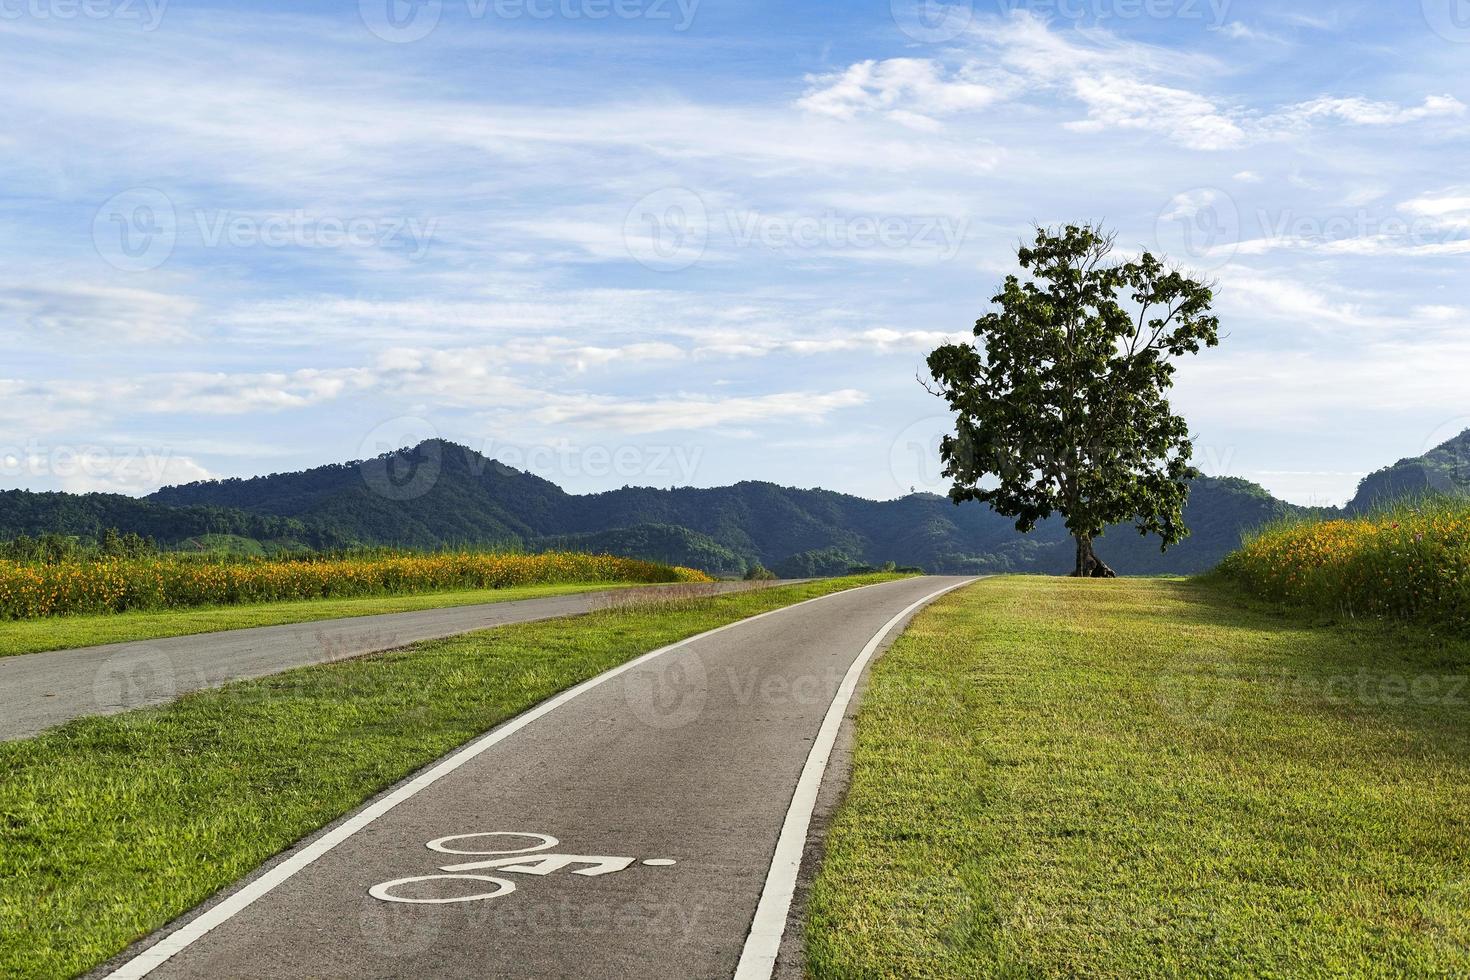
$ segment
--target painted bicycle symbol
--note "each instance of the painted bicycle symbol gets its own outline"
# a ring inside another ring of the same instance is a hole
[[[505,878],[469,872],[494,870],[503,873],[543,876],[579,865],[571,874],[587,877],[596,877],[625,871],[639,860],[631,857],[546,853],[560,844],[558,839],[547,834],[519,832],[485,832],[442,837],[427,843],[427,849],[444,854],[475,857],[482,859],[440,866],[441,874],[407,877],[381,883],[369,889],[369,896],[384,902],[415,904],[447,904],[480,901],[503,897],[516,891],[516,883]],[[481,890],[473,894],[444,897],[415,897],[413,886],[428,883],[450,883],[473,882],[478,886],[493,885],[493,890]],[[478,838],[533,838],[538,842],[528,847],[494,850],[462,849],[452,845]],[[651,858],[640,861],[643,866],[668,867],[677,863],[673,859]]]

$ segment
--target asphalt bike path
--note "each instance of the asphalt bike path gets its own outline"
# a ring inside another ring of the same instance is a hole
[[[115,978],[240,977],[769,977],[774,968],[817,794],[832,747],[864,668],[924,605],[973,578],[916,577],[838,593],[747,619],[646,655],[564,692],[452,753],[300,845],[97,973]]]
[[[697,585],[641,586],[565,595],[216,632],[0,658],[0,741],[25,738],[78,717],[110,714],[167,703],[184,694],[238,680],[261,677],[304,666],[386,651],[416,642],[442,638],[493,627],[588,613],[633,593],[669,589],[695,589],[713,594],[767,586],[772,583],[723,582]]]

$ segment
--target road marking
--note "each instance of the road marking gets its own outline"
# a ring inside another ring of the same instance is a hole
[[[863,672],[884,639],[910,615],[941,596],[979,580],[972,579],[939,590],[915,602],[888,621],[868,643],[848,670],[828,710],[801,774],[779,838],[754,919],[733,980],[769,980],[773,973],[790,910],[810,823],[823,777],[844,717]]]
[[[369,890],[369,895],[384,902],[408,904],[449,904],[490,899],[513,893],[516,889],[515,884],[504,879],[477,875],[455,874],[457,875],[432,875],[404,878],[378,884]],[[396,886],[426,881],[443,881],[446,880],[464,880],[490,883],[498,886],[496,891],[459,897],[437,898],[413,898],[397,896],[390,891]]]
[[[526,854],[545,850],[556,846],[561,842],[556,838],[546,834],[517,832],[485,832],[468,834],[446,836],[426,843],[426,848],[443,853],[458,855],[478,855],[482,856]],[[526,837],[539,839],[540,843],[534,846],[516,849],[483,851],[459,850],[448,847],[445,842],[465,840],[469,838],[498,837]]]
[[[517,732],[589,690],[658,657],[724,631],[811,604],[888,583],[879,583],[830,593],[742,619],[649,652],[575,686],[507,722],[465,746],[399,788],[377,800],[173,932],[105,976],[105,980],[136,980],[145,976],[312,864],[367,826]]]
[[[441,866],[442,874],[400,878],[375,885],[368,890],[369,896],[384,902],[410,904],[447,904],[488,900],[512,894],[517,890],[515,884],[502,878],[468,874],[463,872],[492,870],[543,877],[575,865],[589,866],[569,872],[574,875],[594,877],[626,871],[638,860],[633,857],[627,857],[545,853],[546,849],[558,845],[558,839],[546,834],[515,832],[487,832],[447,836],[428,842],[425,847],[438,852],[463,856],[472,855],[489,859]],[[494,883],[499,887],[497,891],[455,897],[425,898],[406,897],[393,893],[399,886],[431,881],[446,882],[466,880]],[[471,851],[454,850],[444,845],[446,841],[496,836],[539,838],[543,843],[517,850]],[[645,866],[668,867],[678,863],[672,859],[654,858],[642,861]]]

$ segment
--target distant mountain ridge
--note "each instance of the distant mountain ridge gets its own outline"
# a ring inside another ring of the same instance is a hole
[[[514,469],[457,444],[433,440],[379,459],[254,478],[204,482],[161,489],[147,500],[173,508],[217,507],[301,524],[325,538],[417,547],[474,542],[505,542],[533,548],[566,547],[614,552],[691,565],[720,574],[739,574],[756,562],[780,570],[831,569],[844,557],[856,565],[892,562],[945,572],[1066,571],[1072,564],[1071,543],[1059,521],[1046,522],[1028,537],[1018,534],[1010,521],[977,504],[956,506],[945,497],[918,493],[890,501],[875,501],[827,490],[794,488],[753,481],[709,489],[630,487],[588,495],[570,495],[549,481]],[[1197,481],[1186,516],[1195,535],[1166,554],[1130,529],[1114,529],[1102,541],[1113,567],[1132,574],[1205,571],[1238,545],[1241,531],[1294,510],[1258,486],[1241,480],[1206,478]]]
[[[287,547],[499,545],[541,550],[556,548],[609,552],[699,567],[719,575],[739,575],[755,562],[789,575],[829,574],[844,564],[894,563],[953,573],[1066,572],[1073,563],[1072,545],[1059,519],[1045,522],[1028,536],[981,504],[954,505],[945,497],[920,493],[881,502],[821,489],[801,489],[751,481],[714,489],[630,487],[587,495],[569,494],[555,484],[450,442],[432,440],[383,457],[245,479],[238,478],[167,487],[141,500],[118,495],[0,492],[0,536],[53,532],[96,537],[108,526],[152,536],[168,545],[225,535]],[[1243,479],[1205,477],[1195,482],[1185,515],[1192,536],[1162,555],[1157,542],[1123,526],[1109,530],[1098,548],[1113,567],[1125,574],[1188,574],[1207,570],[1238,546],[1243,532],[1284,516],[1308,512]],[[1470,431],[1423,457],[1399,462],[1365,478],[1352,505],[1436,486],[1469,488]]]
[[[1360,482],[1357,492],[1345,509],[1357,513],[1399,500],[1427,495],[1470,495],[1470,428],[1421,456],[1403,459],[1390,466],[1371,473]]]

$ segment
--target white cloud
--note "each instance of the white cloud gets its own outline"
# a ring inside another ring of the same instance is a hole
[[[1069,128],[1082,132],[1097,133],[1119,128],[1160,133],[1176,144],[1198,150],[1222,150],[1241,146],[1249,138],[1241,125],[1202,96],[1180,89],[1151,84],[1120,76],[1077,77],[1073,82],[1073,92],[1088,108],[1088,119],[1067,124]]]
[[[884,112],[897,121],[918,128],[936,128],[936,118],[983,109],[1003,97],[1001,90],[978,79],[974,65],[963,65],[951,72],[930,59],[898,58],[881,61],[870,60],[857,63],[837,75],[808,76],[809,90],[797,103],[802,109],[840,119],[851,119],[863,113]]]
[[[1470,231],[1470,188],[1460,187],[1420,196],[1407,201],[1403,205],[1404,210],[1425,220],[1436,227],[1453,231]]]
[[[600,396],[581,398],[563,396],[550,398],[551,403],[531,411],[533,418],[550,425],[593,425],[632,434],[665,431],[685,431],[777,421],[818,422],[837,410],[859,406],[867,402],[867,396],[858,390],[844,389],[830,392],[797,392],[724,398],[696,395],[684,395],[641,400]]]
[[[1467,106],[1451,95],[1427,96],[1420,106],[1407,107],[1389,102],[1375,101],[1362,98],[1334,98],[1324,97],[1290,107],[1276,115],[1275,121],[1288,123],[1321,119],[1329,119],[1362,126],[1396,126],[1432,118],[1457,117],[1466,115]]]
[[[23,334],[32,339],[50,339],[66,345],[103,339],[126,338],[135,341],[176,341],[188,337],[199,312],[199,303],[192,298],[140,288],[79,282],[38,272],[26,281],[0,285],[0,325],[10,322],[12,334]]]
[[[808,78],[811,87],[797,104],[808,111],[847,121],[866,113],[881,113],[910,128],[934,128],[935,119],[976,111],[1009,99],[1036,102],[1060,92],[1069,95],[1086,107],[1087,118],[1066,123],[1074,131],[1099,134],[1120,129],[1154,133],[1177,145],[1201,151],[1232,150],[1324,122],[1370,126],[1404,125],[1430,119],[1463,116],[1467,107],[1451,95],[1430,95],[1420,106],[1406,106],[1358,97],[1324,97],[1274,110],[1225,104],[1209,95],[1183,87],[1172,80],[1220,72],[1212,61],[1150,45],[1127,42],[1101,29],[1075,30],[1064,36],[1035,14],[1019,10],[971,33],[971,49],[953,68],[930,58],[857,62],[842,72]],[[1242,25],[1230,25],[1224,32],[1237,37],[1261,37]]]

